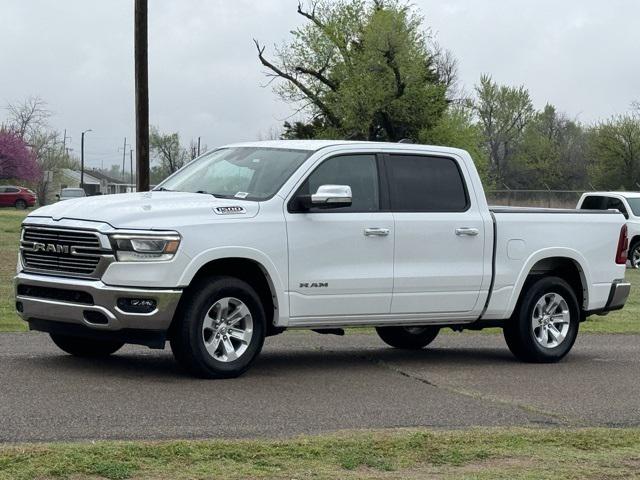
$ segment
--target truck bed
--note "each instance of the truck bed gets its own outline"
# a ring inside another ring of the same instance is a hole
[[[528,207],[506,206],[490,206],[489,210],[494,213],[530,213],[561,214],[620,214],[619,212],[612,210],[595,210],[573,209],[546,208],[540,207]]]

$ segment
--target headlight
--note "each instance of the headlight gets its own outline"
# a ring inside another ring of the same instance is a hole
[[[167,261],[172,259],[177,251],[180,243],[180,237],[176,234],[163,235],[143,234],[115,234],[110,236],[112,245],[116,253],[117,261],[130,262],[163,261]]]

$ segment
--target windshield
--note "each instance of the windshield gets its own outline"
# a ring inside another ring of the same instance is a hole
[[[190,163],[160,184],[155,190],[162,190],[212,194],[221,197],[255,200],[264,200],[273,196],[290,176],[309,156],[312,152],[296,150],[252,147],[238,147],[216,150]]]
[[[640,216],[640,198],[629,198],[627,197],[626,199],[632,211],[634,216]]]
[[[64,197],[81,197],[85,196],[84,191],[80,189],[76,190],[63,190],[61,196]]]

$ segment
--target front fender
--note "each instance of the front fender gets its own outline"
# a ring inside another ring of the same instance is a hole
[[[278,306],[278,326],[286,326],[289,318],[289,303],[285,296],[285,291],[284,282],[277,267],[267,255],[259,250],[248,247],[218,247],[203,251],[194,257],[183,273],[180,279],[180,286],[188,286],[201,268],[212,261],[230,258],[236,258],[252,260],[259,264],[267,274],[277,300]]]

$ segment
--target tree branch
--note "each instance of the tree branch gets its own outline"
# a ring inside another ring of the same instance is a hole
[[[387,64],[394,74],[396,86],[396,98],[400,98],[404,93],[406,86],[407,85],[403,82],[399,68],[396,62],[395,52],[392,46],[390,45],[388,50],[382,53],[385,59]]]
[[[341,122],[331,111],[327,105],[313,92],[305,85],[292,75],[282,70],[264,58],[264,53],[265,47],[260,45],[258,41],[254,39],[255,44],[258,52],[258,57],[262,65],[274,72],[278,76],[290,82],[294,85],[316,105],[323,113],[334,127],[340,128]]]
[[[302,66],[298,66],[294,68],[298,73],[306,74],[312,76],[327,86],[333,91],[337,91],[338,87],[338,84],[324,76],[321,72],[317,71]]]

